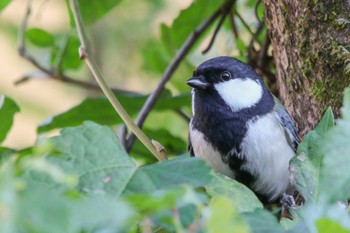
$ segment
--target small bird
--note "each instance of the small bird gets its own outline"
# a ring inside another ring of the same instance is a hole
[[[187,84],[192,87],[192,112],[193,116],[189,124],[189,153],[193,156],[198,156],[202,158],[215,170],[244,184],[254,191],[258,198],[264,203],[273,203],[280,200],[291,187],[290,179],[289,161],[295,155],[299,140],[298,134],[293,120],[277,98],[270,93],[260,76],[248,65],[232,57],[222,56],[205,61],[193,72],[193,77],[187,80]]]

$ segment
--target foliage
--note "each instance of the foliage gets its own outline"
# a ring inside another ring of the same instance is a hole
[[[22,149],[0,147],[0,232],[157,232],[338,232],[350,232],[350,218],[348,210],[338,203],[350,199],[349,176],[350,160],[350,88],[344,92],[342,118],[337,120],[335,126],[332,110],[328,109],[317,127],[306,135],[298,148],[298,155],[290,161],[295,186],[305,199],[305,205],[291,210],[294,220],[278,219],[276,211],[265,210],[253,192],[243,185],[213,172],[202,160],[189,157],[186,152],[186,122],[183,116],[190,113],[190,95],[184,84],[194,66],[204,57],[198,58],[199,51],[213,35],[207,31],[196,39],[187,57],[177,69],[167,89],[163,90],[143,128],[146,134],[162,143],[170,156],[169,160],[157,162],[138,140],[129,154],[124,148],[120,140],[114,130],[123,123],[105,97],[88,97],[76,106],[45,121],[37,128],[38,138],[33,147]],[[188,36],[216,10],[221,8],[226,2],[197,0],[180,12],[171,25],[160,24],[160,36],[146,37],[141,47],[144,71],[156,75],[161,74],[183,46]],[[31,28],[22,33],[32,48],[46,50],[48,57],[47,68],[34,64],[41,70],[56,78],[69,82],[67,73],[79,70],[83,63],[77,53],[80,42],[75,32],[75,26],[71,16],[71,31],[67,33],[51,33],[41,28]],[[233,6],[238,37],[227,36],[233,27],[225,20],[220,36],[235,41],[234,55],[250,59],[254,65],[254,55],[264,42],[266,31],[252,35],[248,27],[258,27],[256,22],[246,21],[237,15],[241,8],[251,13],[256,1],[251,0],[242,5],[237,4]],[[118,8],[122,0],[102,0],[79,1],[84,22],[90,28],[114,7]],[[0,95],[0,144],[5,139],[12,125],[15,114],[20,111],[18,105],[8,96]],[[116,95],[131,117],[136,117],[149,96],[144,94],[116,91]],[[61,133],[53,137],[47,137],[48,132],[59,129]],[[0,6],[1,11],[11,1],[4,1]],[[214,32],[215,19],[209,26],[210,32]],[[257,15],[261,16],[263,9],[257,7]],[[248,51],[249,44],[260,45]],[[67,14],[73,15],[67,3]],[[244,39],[251,36],[251,42]]]

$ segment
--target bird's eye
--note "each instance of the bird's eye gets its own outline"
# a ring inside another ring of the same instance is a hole
[[[221,78],[225,81],[227,81],[231,79],[231,75],[230,72],[226,71],[225,71],[221,73]]]

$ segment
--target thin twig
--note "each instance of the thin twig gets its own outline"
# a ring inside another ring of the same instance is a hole
[[[234,19],[234,15],[232,11],[232,9],[229,13],[229,19],[231,30],[233,33],[235,39],[238,39],[239,37],[237,27]]]
[[[103,75],[98,66],[93,55],[83,23],[80,12],[79,7],[77,0],[70,0],[70,5],[73,15],[81,44],[79,51],[80,58],[84,60],[87,65],[90,69],[97,82],[98,82],[102,90],[116,111],[131,131],[136,134],[138,138],[156,158],[160,161],[165,159],[157,152],[155,147],[152,143],[150,139],[137,127],[121,105],[110,88],[109,87],[104,78]]]
[[[233,12],[238,18],[242,23],[243,25],[246,29],[251,35],[254,35],[253,31],[252,31],[247,23],[243,18],[238,12],[235,8],[233,8]]]
[[[100,88],[97,84],[72,78],[64,74],[60,73],[55,69],[49,69],[40,64],[31,54],[29,54],[26,48],[25,36],[25,32],[27,28],[29,19],[31,12],[31,8],[32,0],[27,1],[26,11],[23,19],[19,28],[18,35],[19,40],[18,41],[18,49],[19,55],[25,59],[29,62],[35,67],[43,73],[36,74],[37,76],[49,78],[52,80],[54,80],[71,84],[85,88],[97,90],[100,90]],[[130,91],[125,90],[117,88],[112,88],[113,93],[133,94],[137,94],[136,92]],[[24,77],[16,81],[15,84],[16,86],[32,79],[32,75],[25,75]]]
[[[223,12],[222,13],[222,17],[220,19],[218,24],[215,29],[212,37],[208,45],[202,52],[202,54],[206,54],[210,49],[214,43],[216,37],[226,17],[228,12],[228,10]]]
[[[144,104],[136,120],[136,124],[141,128],[146,118],[158,99],[160,95],[163,90],[165,85],[169,80],[181,62],[185,57],[194,44],[197,40],[203,33],[222,13],[227,7],[231,8],[232,4],[236,1],[232,0],[228,0],[221,6],[206,20],[193,31],[186,40],[172,61],[168,66],[163,75],[158,85],[152,94],[148,98]],[[127,150],[130,150],[135,140],[135,137],[132,133],[127,140]]]
[[[264,27],[264,22],[263,22],[259,24],[258,27],[255,32],[252,36],[248,47],[248,60],[251,60],[254,56],[251,55],[254,53],[256,53],[256,50],[254,46],[254,42],[257,42],[260,46],[258,39],[259,34],[261,33]]]
[[[260,67],[264,67],[266,65],[268,54],[268,50],[271,42],[268,34],[267,32],[264,41],[261,46],[261,48],[258,55],[257,65]]]

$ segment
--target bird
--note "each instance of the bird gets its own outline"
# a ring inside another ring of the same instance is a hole
[[[232,57],[226,56],[220,56],[208,60],[199,65],[193,73],[193,77],[186,82],[192,89],[192,117],[189,124],[188,145],[189,154],[204,159],[215,171],[238,181],[249,187],[263,203],[276,203],[284,197],[292,187],[290,177],[289,161],[296,155],[296,150],[299,143],[298,131],[292,118],[280,102],[268,89],[263,80],[251,66]]]

